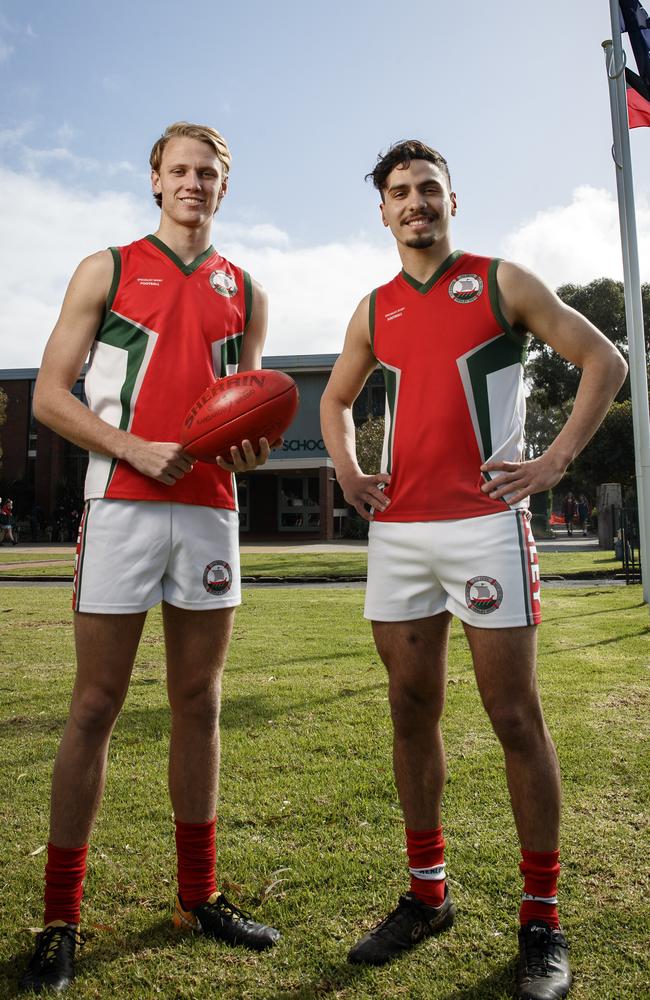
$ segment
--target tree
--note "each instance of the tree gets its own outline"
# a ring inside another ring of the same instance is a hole
[[[527,377],[530,393],[527,403],[527,457],[533,458],[543,453],[560,430],[571,411],[580,379],[580,371],[544,344],[534,343],[527,368]],[[601,482],[619,482],[629,491],[634,485],[634,456],[629,374],[600,429],[582,454],[575,461],[563,481],[562,488],[589,492],[593,498]],[[586,317],[628,358],[623,283],[602,277],[584,286],[565,283],[556,292],[564,302]],[[642,286],[646,350],[650,356],[650,283]]]
[[[564,284],[557,289],[558,296],[567,304],[583,315],[617,346],[627,360],[628,356],[623,284],[608,278],[599,278],[586,285]],[[544,409],[561,406],[575,397],[581,372],[545,344],[535,343],[531,353],[527,370],[528,378],[533,390],[537,391],[539,404]],[[642,290],[646,349],[650,356],[650,284],[644,284]],[[630,398],[630,382],[628,376],[617,396],[617,401],[621,402]]]
[[[574,491],[585,492],[594,499],[599,485],[604,482],[617,482],[622,484],[624,496],[634,491],[635,485],[635,466],[631,401],[627,400],[621,403],[614,403],[608,412],[601,426],[590,443],[574,462],[566,478],[567,488],[572,487]]]
[[[549,406],[546,402],[546,395],[543,390],[533,389],[527,399],[525,440],[526,444],[526,457],[531,460],[543,454],[560,431],[567,419],[572,407],[572,400],[566,401],[560,405]]]
[[[381,469],[381,460],[383,445],[385,421],[383,417],[370,417],[356,428],[356,445],[358,462],[363,472],[368,475],[374,475],[379,473]]]

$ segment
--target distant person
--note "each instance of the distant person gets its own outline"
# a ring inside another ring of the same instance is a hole
[[[588,535],[588,529],[590,509],[590,505],[588,500],[584,493],[579,496],[577,504],[577,510],[580,527],[584,536]]]
[[[347,501],[370,523],[366,614],[388,673],[388,691],[394,730],[394,772],[404,816],[410,886],[394,910],[350,949],[349,961],[380,966],[454,922],[455,908],[446,879],[441,806],[446,761],[439,725],[445,698],[448,639],[452,614],[462,621],[470,647],[480,694],[503,749],[509,790],[520,846],[524,890],[520,910],[518,997],[538,1000],[564,997],[571,983],[567,941],[560,928],[556,892],[559,869],[560,774],[555,750],[543,718],[536,678],[536,626],[540,619],[539,567],[527,509],[529,495],[552,488],[597,429],[624,378],[626,363],[607,339],[522,266],[451,249],[451,222],[458,209],[446,159],[438,152],[416,140],[393,145],[369,174],[380,194],[382,222],[394,236],[404,270],[363,299],[354,314],[322,400],[323,437]],[[527,330],[584,371],[572,414],[546,452],[534,461],[523,460]],[[385,449],[381,474],[365,475],[356,460],[353,403],[377,364],[383,370],[387,393]]]
[[[157,232],[124,247],[103,250],[83,260],[73,277],[45,352],[34,395],[35,418],[90,453],[73,593],[77,672],[70,712],[54,767],[50,831],[46,869],[44,927],[20,987],[26,990],[66,989],[73,977],[88,845],[103,792],[110,737],[125,698],[148,609],[162,603],[171,722],[169,786],[175,820],[178,884],[173,920],[177,928],[259,951],[276,944],[279,931],[253,920],[217,890],[215,866],[215,833],[219,764],[219,718],[221,678],[240,594],[238,519],[233,473],[250,472],[269,458],[269,442],[262,437],[257,455],[248,440],[231,450],[231,462],[196,463],[177,441],[186,411],[210,382],[233,371],[259,369],[266,332],[267,298],[244,270],[225,259],[211,244],[212,222],[227,189],[231,154],[223,137],[211,127],[178,121],[155,142],[150,159],[153,194],[162,212]],[[90,351],[85,406],[70,392]],[[61,512],[55,514],[59,538]]]
[[[569,492],[564,499],[562,510],[568,536],[572,536],[573,532],[574,521],[577,513],[577,504],[572,492]]]
[[[0,533],[1,535],[0,544],[4,544],[5,541],[15,546],[17,543],[17,537],[15,529],[15,520],[13,512],[13,500],[7,499],[0,509]]]

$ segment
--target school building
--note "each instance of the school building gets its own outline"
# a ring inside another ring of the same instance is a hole
[[[300,406],[295,419],[285,434],[283,446],[273,452],[268,463],[254,472],[238,478],[241,531],[251,538],[331,539],[345,534],[349,512],[335,478],[333,464],[327,453],[320,433],[319,402],[337,355],[318,355],[264,357],[261,367],[285,371],[296,380],[300,395]],[[8,396],[6,424],[0,428],[0,441],[3,451],[0,461],[0,495],[13,498],[19,519],[27,517],[35,506],[48,518],[57,507],[81,503],[87,460],[86,452],[62,438],[33,419],[32,400],[37,369],[0,370],[0,386]],[[370,415],[383,415],[385,395],[382,374],[376,370],[370,377],[354,408],[355,423],[361,423]],[[84,401],[84,378],[83,374],[73,388],[73,393]]]

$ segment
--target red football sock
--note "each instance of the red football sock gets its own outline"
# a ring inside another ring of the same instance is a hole
[[[207,823],[186,823],[176,820],[176,843],[178,866],[178,878],[179,894],[185,909],[192,909],[204,902],[216,891],[216,843],[215,839],[216,817]]]
[[[543,920],[552,928],[560,927],[557,905],[557,883],[560,870],[559,851],[537,852],[521,849],[522,861],[519,866],[520,870],[524,877],[524,888],[520,912],[520,922],[522,926],[532,920]]]
[[[60,848],[48,842],[47,849],[47,863],[45,869],[45,902],[44,925],[56,920],[61,920],[67,923],[80,924],[80,911],[86,867],[87,844],[77,848]]]
[[[410,892],[427,905],[439,907],[445,898],[445,876],[444,853],[445,842],[442,833],[442,826],[432,830],[417,831],[406,829],[407,852],[411,879]]]

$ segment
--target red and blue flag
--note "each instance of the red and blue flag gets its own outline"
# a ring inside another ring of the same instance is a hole
[[[625,71],[626,80],[629,128],[650,127],[650,18],[639,0],[619,0],[619,5],[623,30],[627,31],[637,66],[638,75],[629,69]]]

